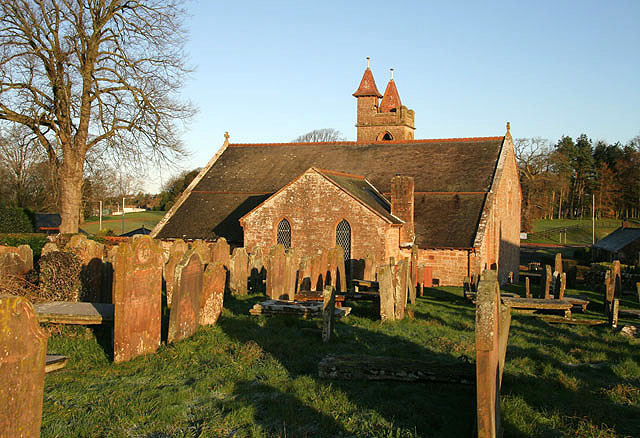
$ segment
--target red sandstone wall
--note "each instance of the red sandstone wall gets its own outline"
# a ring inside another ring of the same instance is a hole
[[[425,264],[433,268],[433,279],[439,279],[439,286],[459,286],[463,284],[463,280],[468,274],[467,268],[468,264],[468,251],[464,250],[428,249],[419,249],[419,264]]]
[[[291,245],[303,255],[313,255],[321,248],[335,247],[336,243],[336,225],[345,218],[351,226],[351,259],[362,259],[368,254],[374,254],[377,260],[383,260],[387,258],[385,247],[386,234],[394,236],[391,225],[337,187],[315,172],[310,171],[247,215],[241,223],[244,229],[244,245],[250,253],[257,245],[266,248],[276,244],[276,226],[284,217],[290,222],[292,230],[291,235]],[[394,243],[397,249],[397,237]],[[397,227],[394,234],[398,235]]]

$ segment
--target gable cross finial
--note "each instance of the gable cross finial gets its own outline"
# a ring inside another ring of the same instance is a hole
[[[390,76],[391,74],[390,80],[393,80],[394,78],[394,70],[392,67],[390,70]]]
[[[510,123],[508,120],[506,124],[507,133],[510,134]]]
[[[370,57],[366,57],[367,61],[367,69],[371,68],[370,67]]]
[[[230,136],[228,132],[229,131],[225,131],[224,135],[225,139],[225,141],[229,142],[228,141]]]

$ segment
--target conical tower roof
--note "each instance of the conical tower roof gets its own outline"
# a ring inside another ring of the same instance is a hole
[[[378,90],[372,73],[369,67],[367,67],[364,73],[358,89],[352,96],[356,97],[375,96],[379,98],[382,96]]]
[[[391,112],[392,109],[399,109],[401,106],[401,101],[393,78],[391,78],[386,88],[384,96],[382,98],[380,105],[380,112]]]

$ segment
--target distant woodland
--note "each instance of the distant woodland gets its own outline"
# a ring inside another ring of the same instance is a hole
[[[640,135],[625,144],[618,142],[612,144],[602,141],[594,142],[584,134],[574,139],[568,136],[564,136],[554,144],[548,140],[540,138],[519,138],[514,141],[516,156],[518,163],[523,194],[522,211],[522,229],[530,231],[534,221],[541,218],[550,219],[591,217],[594,204],[596,218],[640,218]]]

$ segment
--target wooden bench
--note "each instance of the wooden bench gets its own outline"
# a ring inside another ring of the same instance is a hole
[[[114,304],[98,303],[76,302],[50,302],[34,305],[34,309],[39,322],[44,323],[76,324],[83,325],[98,325],[106,323],[112,323],[114,319]]]
[[[560,310],[564,311],[565,318],[571,318],[571,309],[574,305],[572,303],[566,300],[554,300],[530,298],[522,298],[502,297],[503,303],[513,309],[540,310]]]

